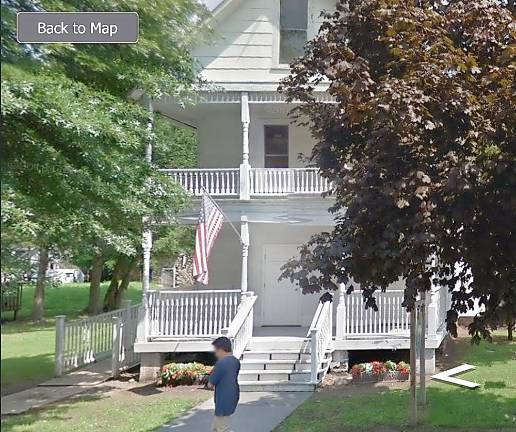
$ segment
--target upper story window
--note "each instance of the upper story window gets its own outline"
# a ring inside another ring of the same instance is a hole
[[[279,64],[285,64],[290,63],[294,58],[303,54],[303,48],[307,40],[308,12],[308,0],[280,0],[280,37]]]
[[[289,146],[288,125],[267,125],[264,127],[265,147],[265,168],[288,168],[289,160],[288,148]]]

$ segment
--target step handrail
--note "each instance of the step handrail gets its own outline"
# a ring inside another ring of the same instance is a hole
[[[258,297],[252,292],[248,292],[241,303],[237,313],[227,328],[222,331],[232,342],[233,348],[233,354],[236,358],[240,358],[245,349],[252,338],[253,330],[253,315],[254,305]]]
[[[311,383],[318,384],[319,382],[318,376],[319,372],[319,368],[326,351],[331,347],[332,339],[332,302],[327,301],[318,305],[310,330],[311,356]]]

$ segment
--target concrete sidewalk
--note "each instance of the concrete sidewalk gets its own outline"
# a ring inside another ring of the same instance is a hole
[[[231,432],[270,432],[277,426],[301,404],[311,396],[313,392],[243,392],[240,396],[240,401],[236,412],[231,418]],[[199,405],[186,415],[176,420],[163,428],[160,432],[210,432],[214,409],[213,398]]]
[[[111,378],[111,360],[110,359],[94,363],[84,368],[40,384],[36,387],[1,397],[1,415],[7,415],[20,414],[35,408],[40,408],[51,403],[85,392]]]

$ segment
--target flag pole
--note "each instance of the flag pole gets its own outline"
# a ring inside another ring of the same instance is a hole
[[[202,186],[201,187],[203,191],[208,197],[215,206],[222,214],[226,220],[230,225],[237,236],[241,244],[245,244],[245,243],[242,238],[240,233],[234,225],[226,214],[211,196],[205,188],[206,187]]]

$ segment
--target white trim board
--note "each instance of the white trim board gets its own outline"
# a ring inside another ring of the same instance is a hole
[[[474,389],[480,387],[480,384],[465,380],[453,377],[452,375],[454,375],[475,369],[476,367],[468,364],[464,364],[459,366],[439,373],[432,376],[432,379],[447,383],[453,384],[471,389]]]

